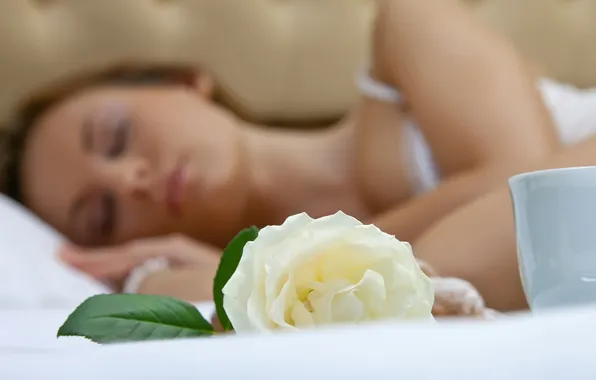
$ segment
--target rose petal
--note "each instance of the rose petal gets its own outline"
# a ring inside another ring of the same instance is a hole
[[[323,233],[333,234],[339,231],[352,230],[356,227],[362,226],[362,223],[358,220],[340,211],[339,211],[334,214],[315,219],[304,228],[304,231],[308,233],[314,233],[318,234]]]
[[[406,266],[400,262],[394,265],[392,270],[393,272],[392,278],[393,280],[393,288],[401,288],[410,289],[413,285],[414,281],[416,281],[416,273]]]
[[[309,224],[314,220],[307,213],[301,213],[288,217],[281,226],[267,226],[259,230],[258,238],[253,242],[252,249],[261,252],[266,251],[275,251],[278,245],[285,242],[291,235],[299,233]]]
[[[246,310],[246,305],[240,303],[235,299],[231,297],[224,297],[223,302],[224,309],[233,327],[236,332],[250,332],[256,330],[247,315]]]
[[[394,273],[393,269],[395,265],[395,261],[388,257],[383,257],[372,264],[368,269],[379,274],[383,279],[385,289],[391,289],[396,286],[394,277]]]
[[[303,303],[298,300],[295,300],[292,306],[291,315],[292,320],[295,327],[300,328],[311,328],[315,326],[315,323],[311,314],[306,308]]]
[[[255,329],[261,331],[265,331],[269,330],[273,327],[265,308],[265,297],[263,293],[264,289],[262,287],[258,287],[252,291],[250,296],[247,302],[247,314],[248,318],[252,323]]]
[[[282,289],[289,279],[289,275],[287,273],[287,268],[282,267],[274,260],[267,260],[265,263],[265,276],[264,281],[266,302],[265,307],[266,310],[272,310],[273,304],[279,296]]]
[[[341,212],[317,219],[311,219],[311,222],[304,225],[292,234],[287,234],[283,242],[275,247],[275,255],[269,256],[273,259],[283,268],[296,268],[298,264],[295,260],[298,259],[303,262],[314,256],[324,254],[330,251],[336,250],[343,245],[342,242],[349,231],[352,231],[355,227],[362,226],[360,221]]]
[[[339,279],[347,280],[352,284],[357,283],[362,277],[366,269],[374,263],[375,259],[373,255],[368,255],[366,250],[361,250],[359,246],[345,245],[339,246],[335,249],[326,253],[320,260],[320,273],[321,281],[327,282],[332,280]]]
[[[368,269],[359,283],[354,286],[354,293],[362,303],[370,318],[375,318],[381,316],[387,296],[383,277],[378,273]]]
[[[388,289],[385,310],[383,313],[385,316],[403,318],[417,318],[431,314],[434,297],[434,291],[430,280],[425,276],[417,279],[412,283],[406,283],[392,289]]]
[[[363,320],[364,306],[360,300],[356,297],[352,291],[347,291],[336,295],[333,299],[331,309],[332,307],[332,320],[335,322],[342,322],[340,323],[351,322],[355,323]]]
[[[332,303],[335,293],[331,288],[327,290],[323,288],[318,290],[314,291],[309,294],[306,301],[310,304],[312,311],[312,317],[316,324],[324,324],[332,322]]]
[[[253,268],[252,258],[249,256],[243,256],[236,270],[222,289],[224,299],[227,297],[232,297],[241,303],[247,302],[254,284],[254,276],[252,272]]]
[[[294,329],[294,327],[287,323],[286,318],[286,311],[288,308],[288,303],[291,302],[293,294],[292,283],[291,277],[283,286],[279,295],[272,303],[271,309],[269,314],[271,319],[278,327],[285,328]]]

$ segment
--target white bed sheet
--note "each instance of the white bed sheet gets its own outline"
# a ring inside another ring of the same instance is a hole
[[[61,350],[86,349],[96,349],[97,345],[85,339],[73,337],[57,339],[56,334],[59,328],[66,319],[72,310],[70,309],[56,310],[41,309],[37,310],[16,310],[10,311],[0,310],[0,355],[15,353],[46,353]],[[214,308],[212,303],[202,303],[196,305],[206,318],[212,315]],[[4,379],[1,375],[0,379]]]
[[[27,379],[61,380],[70,379],[101,380],[204,379],[315,380],[372,378],[376,380],[393,379],[511,379],[594,379],[596,364],[593,358],[593,343],[596,339],[596,306],[534,317],[527,315],[509,317],[497,322],[445,322],[436,324],[380,325],[323,330],[293,334],[262,335],[102,346],[90,345],[86,346],[74,345],[48,350],[51,337],[63,317],[56,313],[49,319],[46,312],[26,317],[21,313],[11,315],[4,313],[2,323],[4,334],[10,321],[14,330],[30,326],[33,320],[45,314],[38,328],[33,330],[31,336],[38,336],[41,350],[0,352],[0,378],[4,380]]]

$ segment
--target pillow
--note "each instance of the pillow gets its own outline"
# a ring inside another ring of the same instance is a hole
[[[70,308],[75,307],[86,298],[95,294],[106,293],[110,292],[106,286],[68,267],[56,258],[56,252],[63,240],[62,236],[22,206],[0,194],[0,309],[25,309]]]

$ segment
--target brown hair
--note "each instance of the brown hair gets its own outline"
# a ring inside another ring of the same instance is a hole
[[[21,185],[20,174],[22,157],[28,137],[41,117],[54,106],[79,92],[91,87],[108,85],[125,86],[159,85],[170,84],[185,84],[192,85],[196,77],[197,69],[187,66],[165,65],[123,64],[98,71],[80,73],[66,80],[59,81],[43,89],[17,107],[13,121],[0,132],[1,185],[0,191],[17,201],[21,203]]]

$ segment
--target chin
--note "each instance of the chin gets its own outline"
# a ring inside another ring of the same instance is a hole
[[[224,246],[242,228],[244,228],[245,210],[249,197],[250,182],[249,180],[245,146],[240,133],[227,136],[218,149],[214,149],[215,154],[212,163],[214,172],[210,173],[210,182],[203,191],[198,190],[201,195],[198,202],[193,202],[192,208],[195,219],[188,222],[203,235],[209,235],[211,240],[223,241]]]
[[[211,195],[210,203],[217,211],[218,217],[215,217],[223,222],[231,222],[242,218],[244,213],[245,207],[248,201],[250,185],[249,180],[247,162],[243,141],[237,139],[234,147],[230,147],[229,152],[234,152],[220,162],[228,162],[223,169],[220,184]]]
[[[191,236],[205,242],[219,246],[223,248],[235,235],[239,230],[245,227],[244,224],[245,217],[244,212],[248,197],[248,193],[246,183],[242,177],[232,177],[220,186],[216,186],[207,195],[200,197],[200,201],[196,202],[191,201],[184,209],[182,216],[182,222]]]

